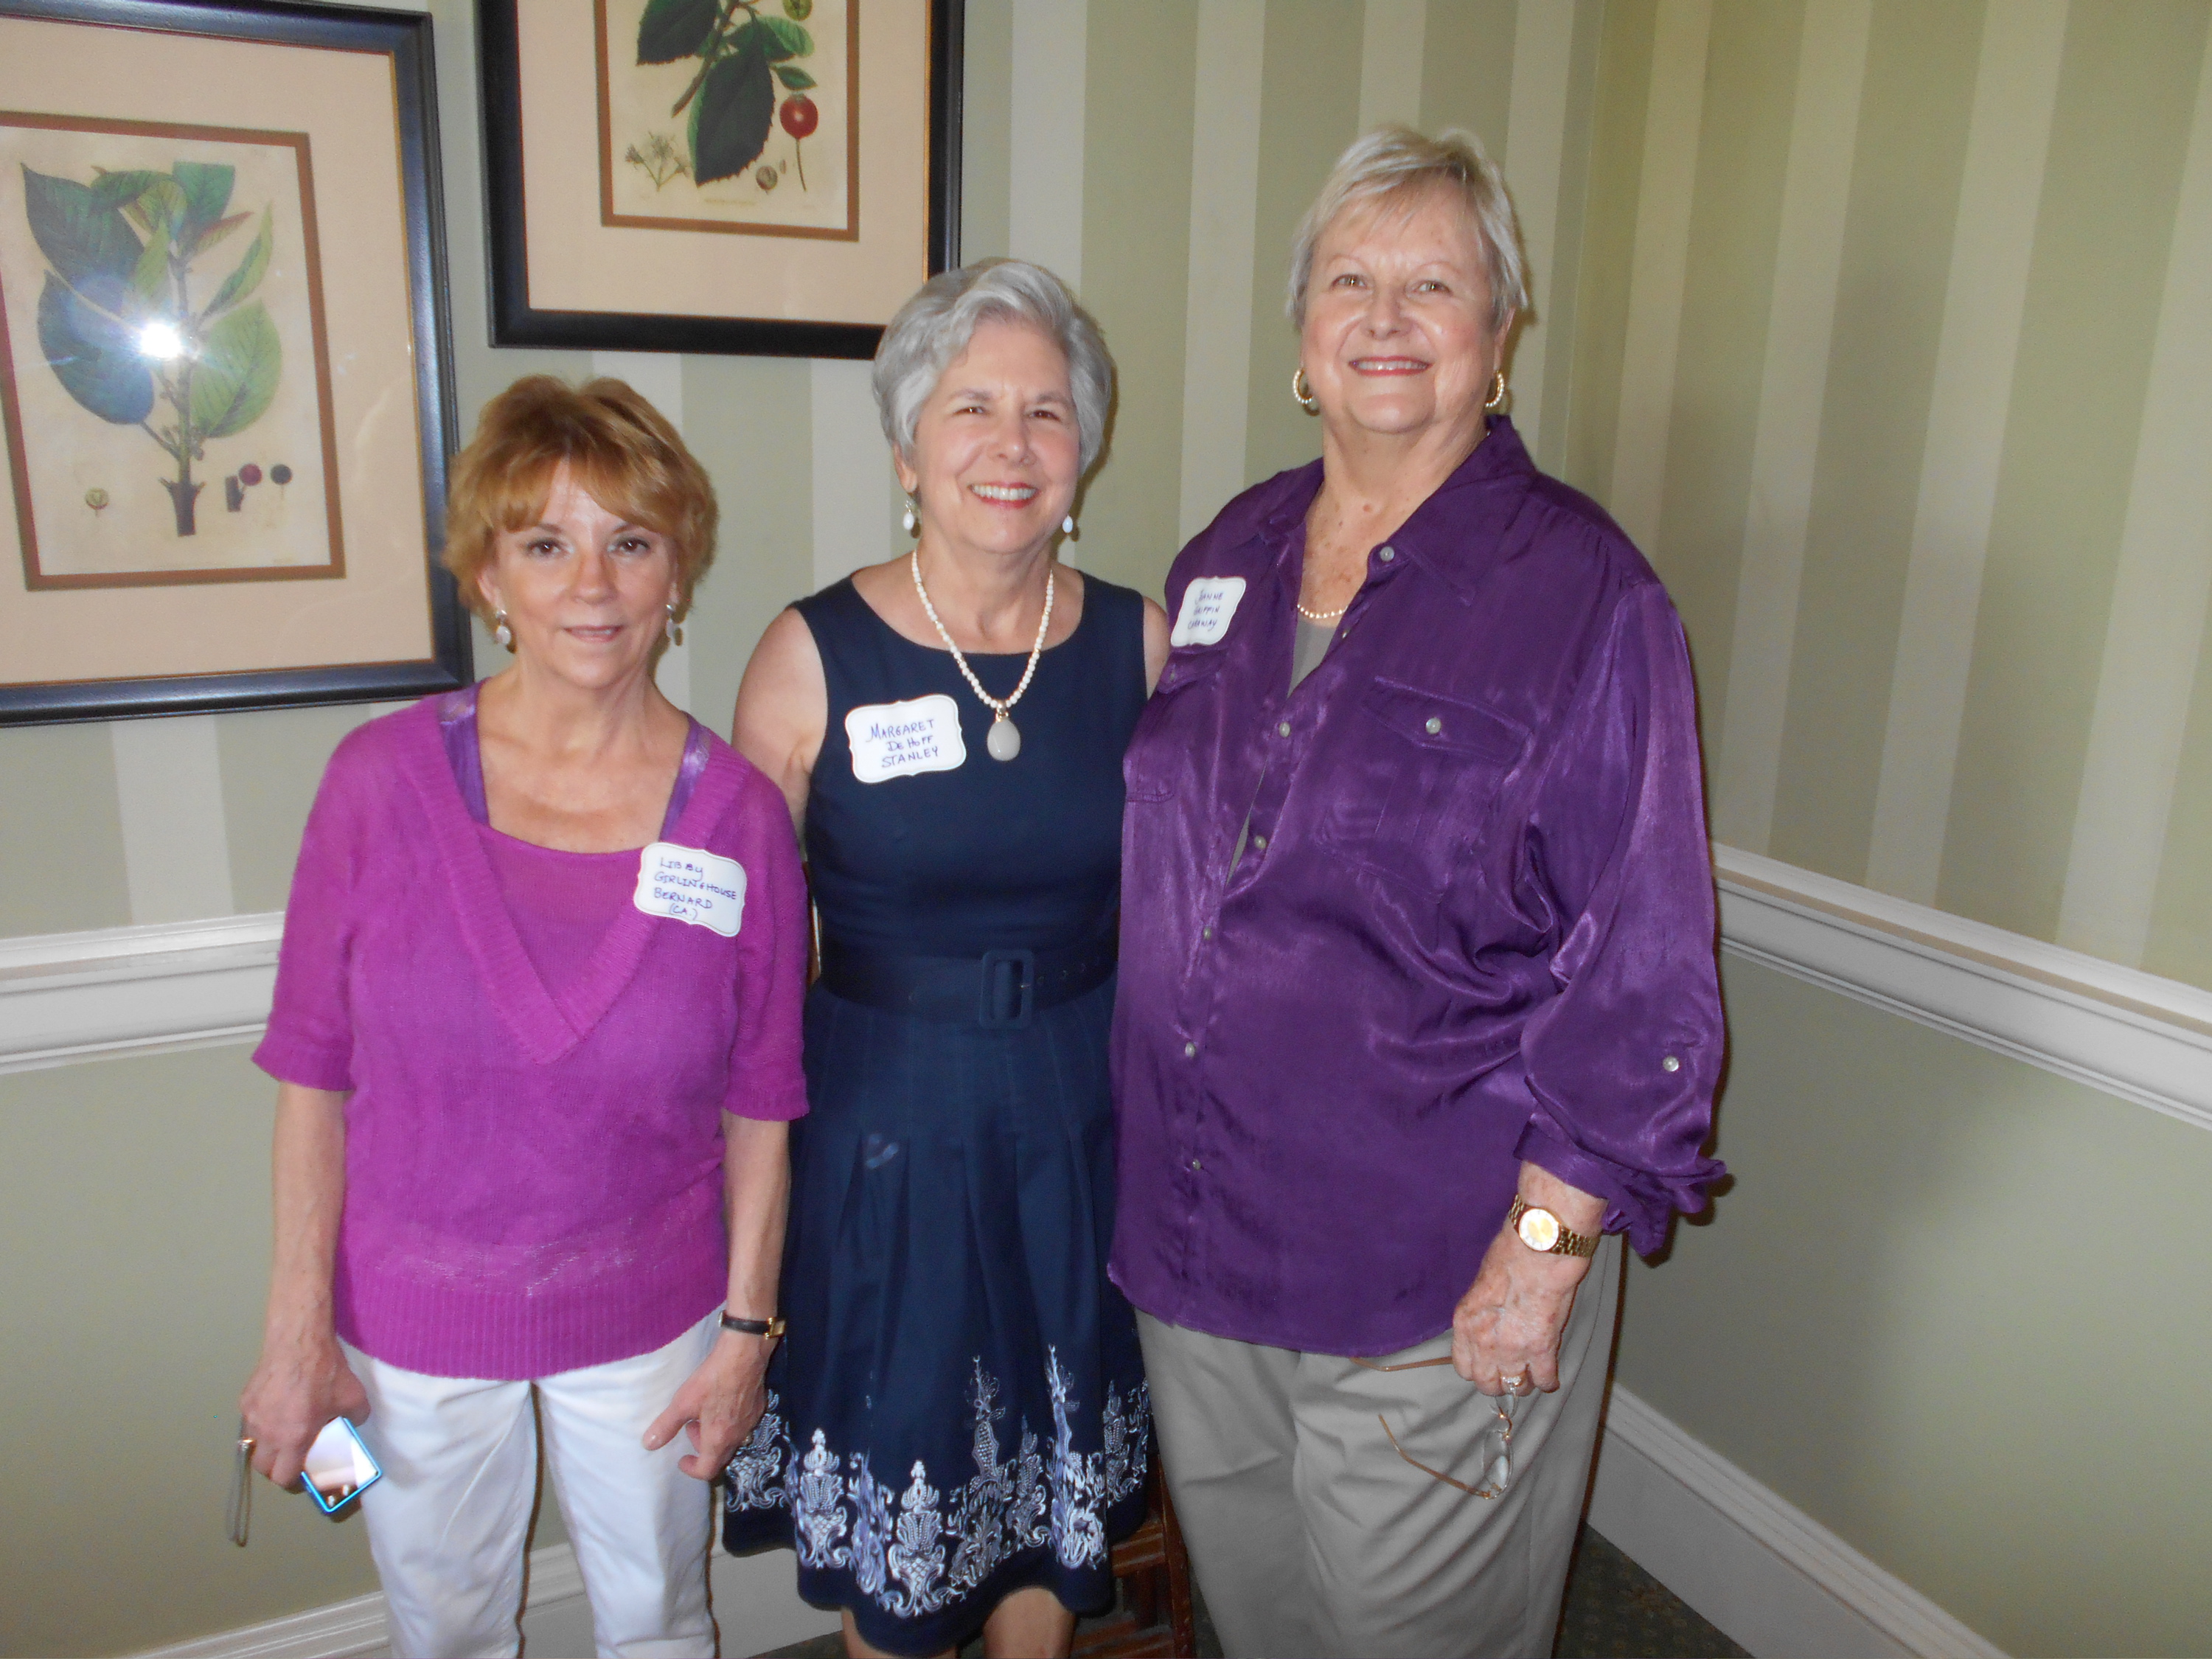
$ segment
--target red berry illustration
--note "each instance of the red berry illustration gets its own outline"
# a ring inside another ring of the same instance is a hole
[[[257,485],[262,479],[262,471],[256,464],[246,464],[240,468],[238,476],[241,483],[247,486]]]
[[[800,142],[816,131],[819,124],[819,112],[815,104],[802,93],[793,93],[782,104],[779,117],[781,125],[794,141],[793,152],[798,166],[802,191],[806,188]]]

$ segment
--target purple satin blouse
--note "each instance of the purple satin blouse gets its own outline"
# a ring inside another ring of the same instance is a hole
[[[1179,641],[1127,753],[1121,966],[1112,1048],[1119,1107],[1120,1200],[1111,1275],[1137,1306],[1168,1322],[1237,1340],[1342,1354],[1389,1353],[1443,1332],[1504,1217],[1524,1158],[1607,1200],[1607,1224],[1648,1254],[1662,1243],[1671,1211],[1698,1209],[1723,1167],[1701,1155],[1724,1047],[1692,683],[1681,627],[1656,574],[1599,507],[1537,471],[1503,417],[1468,459],[1368,561],[1367,576],[1319,668],[1289,690],[1306,512],[1322,481],[1319,463],[1282,474],[1239,496],[1177,558],[1165,595]]]

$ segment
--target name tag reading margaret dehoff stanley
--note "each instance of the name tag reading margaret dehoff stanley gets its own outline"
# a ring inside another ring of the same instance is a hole
[[[640,911],[709,928],[726,938],[734,938],[739,931],[747,884],[745,871],[738,861],[697,848],[658,841],[642,849],[635,904]]]
[[[1171,647],[1178,648],[1190,645],[1212,646],[1224,638],[1246,589],[1246,579],[1234,576],[1223,578],[1195,578],[1188,585],[1170,637]]]
[[[901,776],[956,769],[964,763],[967,753],[959,725],[957,707],[951,696],[940,693],[896,702],[856,706],[844,718],[855,779],[870,785]]]

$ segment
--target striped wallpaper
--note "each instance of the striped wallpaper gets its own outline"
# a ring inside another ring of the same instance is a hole
[[[1528,243],[1535,312],[1513,359],[1515,416],[1541,463],[1607,502],[1664,574],[1688,625],[1700,680],[1716,836],[1753,852],[2198,985],[2212,987],[2212,668],[2203,647],[2212,569],[2212,3],[2190,0],[969,0],[965,252],[1037,258],[1072,280],[1104,327],[1123,377],[1109,458],[1083,497],[1071,558],[1154,592],[1175,550],[1241,485],[1316,453],[1317,430],[1287,395],[1296,351],[1280,295],[1289,231],[1337,152],[1385,118],[1473,127],[1505,167]],[[360,709],[0,732],[0,934],[275,908],[319,762]],[[722,726],[752,640],[787,599],[902,543],[862,365],[717,358],[604,358],[677,413],[724,495],[724,550],[667,679],[672,696]],[[435,0],[464,415],[526,370],[590,373],[591,356],[483,347],[471,11],[465,0]]]

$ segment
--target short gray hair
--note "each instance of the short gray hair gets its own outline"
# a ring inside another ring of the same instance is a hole
[[[1301,328],[1316,244],[1329,225],[1347,208],[1389,201],[1403,204],[1432,188],[1444,188],[1463,205],[1482,245],[1491,295],[1493,328],[1503,327],[1511,313],[1527,310],[1528,302],[1516,217],[1500,173],[1473,133],[1452,128],[1431,138],[1403,125],[1388,125],[1359,137],[1341,155],[1294,234],[1286,309],[1293,324]]]
[[[1014,259],[992,259],[942,272],[932,279],[902,306],[886,329],[873,362],[872,385],[884,434],[901,457],[910,455],[921,407],[951,364],[966,350],[978,325],[992,319],[1036,327],[1060,348],[1067,363],[1083,469],[1087,473],[1103,447],[1115,369],[1098,329],[1057,276],[1038,265]]]

